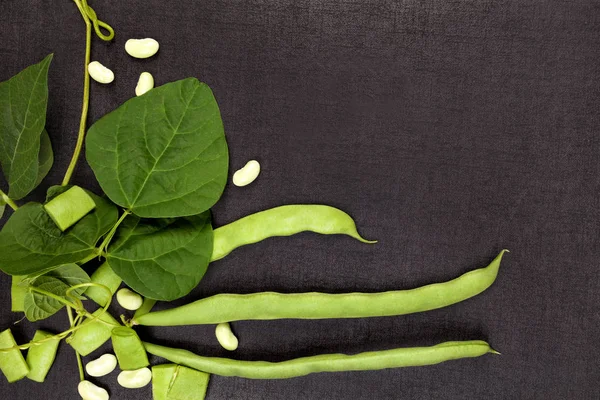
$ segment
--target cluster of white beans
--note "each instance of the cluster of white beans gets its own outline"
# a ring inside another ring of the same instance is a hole
[[[130,39],[126,42],[125,47],[126,52],[132,57],[141,59],[150,57],[157,53],[159,47],[159,43],[155,39],[149,38],[143,39]],[[111,83],[114,79],[114,73],[108,68],[103,65],[98,61],[92,61],[87,66],[88,72],[91,78],[100,83],[105,84]],[[148,72],[142,72],[135,89],[136,96],[140,96],[144,94],[154,87],[154,77]]]
[[[151,382],[152,376],[150,368],[142,368],[137,370],[120,372],[117,378],[118,383],[123,387],[131,389],[142,388]],[[88,375],[94,377],[101,377],[109,374],[114,371],[117,365],[117,358],[112,354],[105,354],[100,357],[86,364],[85,369]],[[85,380],[78,384],[78,391],[83,400],[109,400],[109,395],[107,391],[89,381]],[[120,306],[128,310],[138,310],[142,305],[143,301],[143,297],[127,288],[123,288],[118,291],[116,295],[117,300]]]

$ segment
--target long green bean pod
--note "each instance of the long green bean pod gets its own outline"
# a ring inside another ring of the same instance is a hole
[[[474,270],[448,282],[433,284],[409,290],[390,291],[378,293],[350,293],[342,294],[308,293],[286,294],[270,292],[241,295],[237,294],[221,294],[196,301],[186,305],[162,311],[148,313],[132,320],[134,324],[154,326],[169,326],[211,324],[243,320],[306,319],[357,318],[401,315],[432,310],[460,302],[481,293],[495,281],[505,249],[487,267]]]
[[[304,231],[310,231],[322,234],[345,234],[365,243],[375,243],[375,241],[369,241],[363,238],[358,234],[354,220],[346,213],[334,207],[323,205],[285,205],[260,212],[250,215],[214,230],[213,252],[211,261],[219,260],[227,255],[236,248],[261,241],[270,237],[281,236],[289,236]]]
[[[299,358],[281,362],[249,361],[242,361],[224,358],[200,356],[186,350],[176,349],[144,342],[146,349],[149,353],[178,364],[209,373],[224,376],[233,376],[251,379],[282,379],[303,376],[313,373],[326,372],[355,371],[431,365],[451,360],[478,357],[488,353],[499,354],[494,350],[484,340],[447,342],[428,347],[400,348],[388,350],[359,353],[354,355],[338,354],[330,354]]]

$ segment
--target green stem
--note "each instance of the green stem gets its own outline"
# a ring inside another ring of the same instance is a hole
[[[84,10],[80,0],[73,0],[77,6],[82,16],[86,26],[86,45],[84,69],[84,75],[83,98],[81,116],[77,142],[72,158],[65,175],[62,184],[64,186],[68,184],[74,171],[80,155],[84,141],[89,103],[89,87],[90,81],[87,69],[91,55],[91,39],[92,25]]]
[[[77,305],[67,300],[60,296],[54,294],[50,292],[36,287],[30,286],[29,289],[30,291],[39,293],[40,294],[50,297],[59,302],[67,306],[72,308],[77,309]]]
[[[0,195],[1,199],[15,211],[19,208],[18,205],[1,190],[0,191]]]
[[[77,361],[79,371],[80,381],[86,380],[85,379],[85,377],[82,362],[81,357],[77,351],[75,349],[75,353]],[[67,306],[67,311],[70,324],[71,328],[74,328],[76,323],[73,317],[72,311],[71,307]]]
[[[100,253],[100,249],[96,248],[91,254],[82,260],[78,262],[79,265],[83,265],[92,260],[95,258],[99,257]]]
[[[104,239],[100,246],[98,247],[101,253],[105,253],[107,250],[107,248],[115,234],[117,229],[127,216],[131,214],[131,211],[127,210],[124,210],[123,213],[119,219],[111,229]]]

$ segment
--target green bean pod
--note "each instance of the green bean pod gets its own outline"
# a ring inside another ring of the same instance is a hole
[[[429,285],[409,290],[392,291],[377,293],[350,293],[342,294],[308,293],[286,294],[270,292],[241,295],[237,294],[221,294],[196,301],[186,305],[162,311],[148,313],[132,320],[134,324],[153,326],[169,326],[211,324],[243,320],[306,319],[357,318],[401,315],[432,310],[460,302],[481,293],[495,281],[505,249],[486,267],[468,272],[457,278],[447,282]]]
[[[400,348],[388,350],[359,353],[354,355],[338,354],[329,354],[299,358],[281,362],[249,361],[242,361],[224,358],[199,356],[189,351],[181,349],[176,349],[148,343],[143,343],[149,353],[176,363],[208,373],[224,376],[233,376],[251,379],[283,379],[307,375],[312,373],[327,372],[356,371],[432,365],[451,360],[478,357],[488,353],[499,354],[494,350],[484,340],[447,342],[428,347]]]
[[[258,242],[270,237],[281,236],[289,236],[304,231],[310,231],[322,234],[345,234],[365,243],[376,243],[361,237],[357,231],[355,222],[348,214],[336,208],[324,205],[285,205],[260,212],[250,215],[214,230],[213,252],[211,261],[219,260],[238,247]]]

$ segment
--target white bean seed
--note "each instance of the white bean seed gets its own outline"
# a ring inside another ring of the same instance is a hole
[[[140,388],[146,386],[151,381],[152,377],[152,371],[148,368],[145,367],[137,370],[127,371],[123,371],[118,375],[117,380],[119,384],[123,387],[133,389]]]
[[[152,75],[148,72],[142,72],[140,75],[137,85],[135,89],[136,96],[140,96],[144,94],[150,90],[154,87],[154,79]]]
[[[116,295],[117,300],[119,304],[125,309],[134,311],[140,308],[143,303],[143,297],[127,288],[123,288],[118,291]]]
[[[152,56],[158,52],[159,48],[159,43],[155,39],[149,38],[143,39],[130,39],[126,41],[125,48],[126,52],[131,56],[137,58],[147,58]]]
[[[245,186],[253,182],[258,176],[260,172],[260,166],[259,162],[255,160],[250,160],[245,166],[234,173],[233,178],[233,184],[240,187]]]
[[[97,359],[89,362],[86,366],[86,372],[91,376],[95,377],[99,377],[104,376],[110,373],[116,368],[117,364],[117,360],[115,356],[111,354],[105,354]]]
[[[218,341],[223,348],[230,351],[235,351],[238,347],[238,339],[233,333],[229,324],[230,323],[221,323],[217,325],[215,330],[215,334]]]
[[[95,385],[91,382],[85,380],[78,383],[78,391],[83,400],[108,400],[109,396],[108,392],[104,389]]]
[[[111,70],[107,68],[97,61],[93,61],[88,64],[88,72],[91,77],[96,81],[100,83],[106,84],[111,83],[114,79],[114,74]]]

